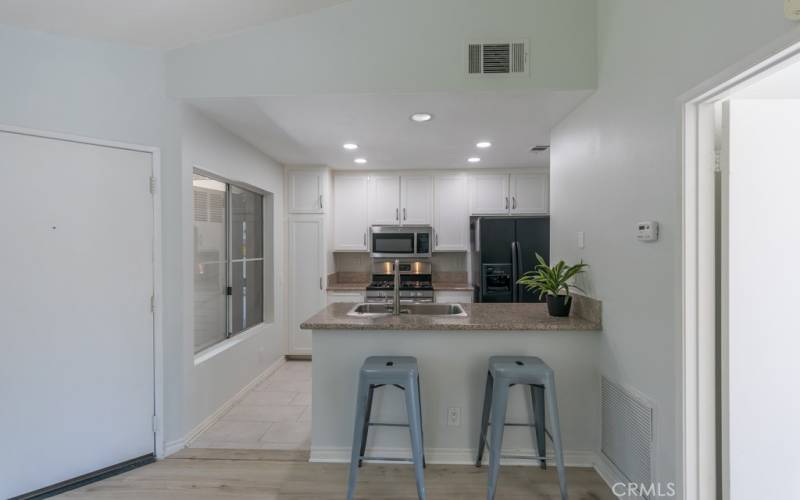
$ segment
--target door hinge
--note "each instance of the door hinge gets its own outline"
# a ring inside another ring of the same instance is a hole
[[[719,151],[715,151],[715,157],[714,172],[718,173],[721,172],[721,152]]]
[[[152,428],[154,433],[158,432],[158,419],[156,415],[153,415],[152,418]]]
[[[151,312],[155,313],[155,296],[153,295],[151,295],[150,304],[150,308]]]
[[[154,176],[150,176],[149,181],[149,190],[151,194],[155,194],[156,193],[157,181],[155,177]]]

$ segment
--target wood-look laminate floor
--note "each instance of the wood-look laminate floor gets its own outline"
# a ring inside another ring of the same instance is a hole
[[[298,451],[228,450],[187,449],[167,459],[103,481],[58,496],[63,499],[114,500],[146,499],[151,500],[219,500],[233,499],[340,500],[345,498],[348,466],[344,464],[313,464],[307,462],[307,453]],[[426,471],[426,486],[429,500],[477,500],[486,498],[487,469],[463,465],[429,465]],[[356,498],[363,500],[417,500],[412,468],[407,465],[387,465],[367,464],[360,471]],[[537,467],[505,466],[501,470],[496,500],[555,500],[560,498],[555,468],[543,471]],[[583,468],[569,468],[567,472],[570,500],[615,500],[614,495],[594,470]]]

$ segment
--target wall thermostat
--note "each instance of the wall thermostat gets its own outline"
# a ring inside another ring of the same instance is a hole
[[[637,231],[636,236],[637,240],[649,242],[650,241],[656,241],[658,238],[658,222],[652,221],[645,221],[637,223]]]
[[[792,20],[800,20],[800,0],[785,0],[785,14],[787,19]]]

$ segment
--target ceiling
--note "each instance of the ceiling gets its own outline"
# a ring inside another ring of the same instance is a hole
[[[509,92],[354,95],[319,95],[189,100],[202,112],[281,163],[296,165],[328,165],[337,169],[508,168],[549,166],[549,153],[531,153],[530,147],[549,144],[551,129],[583,101],[591,91],[532,90]],[[426,123],[413,123],[409,118],[415,111],[434,114],[434,119]],[[345,151],[341,146],[347,142],[354,142],[360,146],[356,152]],[[491,141],[492,148],[480,150],[474,146],[479,141]],[[474,165],[466,161],[470,156],[480,156],[481,162]],[[358,157],[367,158],[367,165],[356,165],[353,160]]]
[[[96,39],[164,49],[174,48],[230,34],[275,20],[307,13],[342,3],[348,0],[0,0],[0,23],[41,31],[83,38]]]

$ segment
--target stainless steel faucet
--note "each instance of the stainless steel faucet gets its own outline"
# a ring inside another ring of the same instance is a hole
[[[400,269],[400,263],[399,259],[395,259],[393,271],[394,271],[394,283],[393,302],[392,315],[400,315],[400,282],[401,278]]]

